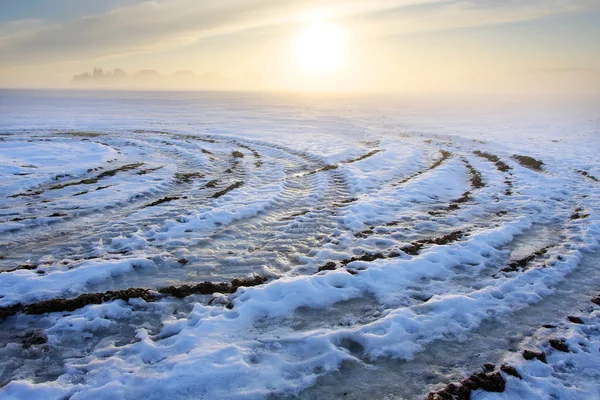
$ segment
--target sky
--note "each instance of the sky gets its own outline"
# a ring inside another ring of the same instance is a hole
[[[89,79],[84,84],[112,87],[204,88],[232,90],[292,90],[402,92],[413,93],[477,93],[598,94],[600,88],[600,0],[167,0],[0,0],[0,87],[73,87],[72,76],[98,68],[108,71],[118,68],[127,72],[127,79]],[[333,27],[341,39],[330,45],[330,36],[313,39],[299,48],[299,37],[318,24]],[[332,68],[312,68],[306,66],[322,63],[333,53],[338,60]],[[136,75],[138,70],[156,70],[161,76],[143,78]],[[188,73],[172,76],[179,71],[191,71],[194,75]]]

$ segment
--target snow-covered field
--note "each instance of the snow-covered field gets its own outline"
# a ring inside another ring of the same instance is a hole
[[[294,397],[306,398],[444,398],[453,392],[479,399],[600,399],[600,253],[600,103],[592,101],[558,104],[346,97],[293,96],[223,93],[0,91],[0,399],[247,399]],[[500,380],[501,386],[465,382],[489,363],[482,379]]]

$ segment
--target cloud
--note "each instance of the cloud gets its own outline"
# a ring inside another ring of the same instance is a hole
[[[356,0],[352,1],[332,0],[292,0],[284,2],[277,0],[221,0],[217,2],[190,0],[155,0],[119,8],[103,13],[79,18],[63,23],[32,21],[14,21],[0,25],[0,51],[3,55],[2,66],[26,65],[39,62],[76,61],[164,51],[192,45],[206,38],[239,32],[250,29],[289,24],[309,19],[315,11],[334,19],[365,15],[370,15],[374,35],[406,33],[499,23],[538,18],[553,14],[580,11],[597,4],[592,0],[512,0],[508,1],[492,0],[487,1],[463,0]]]

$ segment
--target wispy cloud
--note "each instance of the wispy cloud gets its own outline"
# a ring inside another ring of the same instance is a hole
[[[160,1],[145,1],[131,6],[116,8],[108,12],[84,17],[60,24],[36,21],[14,21],[0,25],[0,52],[4,55],[0,65],[23,65],[34,62],[70,61],[111,57],[140,53],[152,53],[189,46],[207,38],[256,28],[294,23],[307,19],[316,11],[335,19],[364,15],[370,23],[379,26],[373,30],[375,35],[398,34],[511,22],[539,18],[554,14],[576,12],[597,6],[596,0],[490,0],[486,1],[464,0],[358,0],[352,1],[332,0],[325,2],[321,0],[293,0],[285,2],[278,0],[222,0],[218,2],[210,2],[191,0],[178,0]]]

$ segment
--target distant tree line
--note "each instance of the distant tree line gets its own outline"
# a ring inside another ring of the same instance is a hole
[[[92,73],[86,72],[73,76],[72,81],[75,84],[80,84],[97,82],[108,83],[115,83],[127,78],[126,72],[122,69],[116,68],[111,71],[105,71],[101,68],[94,68]]]

